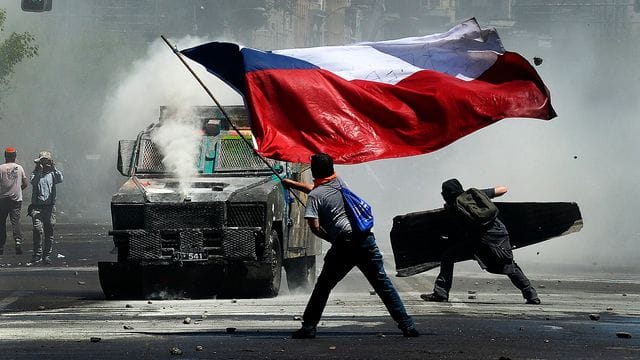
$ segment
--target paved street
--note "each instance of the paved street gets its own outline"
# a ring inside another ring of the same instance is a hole
[[[280,297],[270,299],[238,299],[106,301],[100,289],[96,261],[113,259],[110,240],[106,234],[108,225],[58,226],[57,248],[62,257],[57,257],[52,266],[28,266],[25,261],[30,256],[15,257],[9,247],[0,261],[0,345],[3,359],[30,359],[44,357],[54,359],[149,358],[222,358],[243,359],[260,358],[429,359],[640,359],[640,279],[637,273],[566,271],[553,275],[530,271],[530,277],[539,291],[543,304],[538,306],[526,305],[517,291],[506,278],[481,272],[474,263],[464,263],[457,267],[451,303],[425,303],[419,299],[419,294],[431,288],[437,270],[407,278],[391,277],[423,335],[415,339],[404,339],[395,327],[377,296],[371,292],[362,275],[353,270],[331,296],[316,340],[292,340],[289,333],[297,327],[309,294],[289,294],[284,281]],[[393,275],[393,263],[387,263],[387,269]]]

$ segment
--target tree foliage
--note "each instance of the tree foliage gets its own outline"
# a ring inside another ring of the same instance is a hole
[[[38,48],[35,42],[35,37],[31,34],[27,32],[21,33],[11,32],[5,39],[4,32],[4,27],[6,19],[6,9],[0,9],[0,36],[3,36],[0,40],[0,92],[7,86],[14,71],[15,66],[25,59],[37,56],[38,52]]]

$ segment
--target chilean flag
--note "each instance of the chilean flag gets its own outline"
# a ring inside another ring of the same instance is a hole
[[[260,51],[230,43],[212,42],[181,51],[184,55],[200,64],[241,93],[250,112],[253,132],[260,154],[268,158],[307,163],[311,154],[321,152],[331,155],[336,163],[348,164],[429,153],[445,146],[464,136],[504,118],[512,117],[550,119],[557,116],[550,103],[550,94],[540,77],[528,61],[516,53],[505,51],[495,29],[481,29],[475,19],[470,19],[441,34],[343,46],[331,46],[270,51]]]

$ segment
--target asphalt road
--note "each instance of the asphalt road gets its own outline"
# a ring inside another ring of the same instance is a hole
[[[527,272],[543,300],[543,305],[525,305],[519,293],[505,277],[483,273],[472,263],[464,263],[457,267],[451,302],[434,304],[421,301],[418,295],[432,287],[437,270],[407,278],[391,277],[422,334],[420,338],[404,339],[376,295],[372,294],[362,275],[355,270],[336,288],[329,301],[316,340],[292,340],[289,335],[297,326],[309,294],[289,294],[284,281],[280,296],[272,299],[239,299],[106,301],[99,286],[96,262],[116,258],[110,252],[112,244],[107,234],[108,224],[58,225],[56,240],[56,256],[51,266],[28,265],[29,253],[17,257],[8,245],[0,259],[0,359],[114,359],[118,358],[137,359],[300,359],[304,358],[383,359],[640,359],[640,278],[637,272],[604,271],[590,272],[566,269],[561,272]],[[388,254],[387,270],[393,275],[392,255]],[[26,251],[31,248],[27,238]]]

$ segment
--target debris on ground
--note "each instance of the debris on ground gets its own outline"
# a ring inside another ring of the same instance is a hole
[[[298,321],[302,320],[302,318],[300,316],[296,315],[297,316],[293,316],[293,320]]]
[[[99,337],[91,337],[90,340],[90,342],[95,343],[100,342],[101,340],[101,338]]]
[[[616,336],[619,338],[632,338],[632,337],[631,333],[625,332],[616,332]]]
[[[183,321],[184,324],[191,324],[191,319],[190,317],[186,317]]]
[[[132,308],[134,307],[130,304],[126,304],[125,307],[126,308]]]
[[[196,351],[202,351],[204,350],[203,346],[199,345],[198,344],[195,348]]]
[[[80,285],[84,285],[87,284],[83,281],[78,281],[77,284]]]
[[[542,64],[543,63],[543,59],[539,57],[534,57],[533,60],[535,65],[538,66]]]
[[[589,318],[592,320],[597,321],[600,319],[600,315],[596,314],[589,314]]]
[[[131,330],[135,329],[133,327],[128,325],[124,325],[123,328],[126,330]]]
[[[226,333],[234,333],[236,332],[236,328],[234,327],[229,327],[227,328],[226,329]]]
[[[182,355],[182,350],[177,347],[173,347],[169,349],[169,353],[172,355]]]

